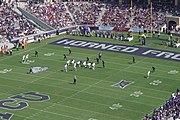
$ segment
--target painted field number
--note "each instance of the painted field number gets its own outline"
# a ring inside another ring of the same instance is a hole
[[[123,106],[119,103],[115,104],[114,104],[108,108],[112,109],[110,110],[116,110],[122,107]]]
[[[142,95],[144,93],[140,91],[136,91],[133,93],[129,95],[131,96],[138,97]]]
[[[149,83],[151,85],[157,86],[163,82],[159,80],[155,80]]]

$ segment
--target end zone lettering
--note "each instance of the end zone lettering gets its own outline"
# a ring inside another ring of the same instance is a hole
[[[42,102],[50,99],[50,97],[46,95],[41,94],[37,92],[26,92],[28,93],[17,94],[19,95],[10,96],[8,99],[4,100],[0,100],[0,108],[11,110],[21,110],[29,106],[28,102]],[[5,112],[6,113],[1,113],[0,111],[0,119],[10,120],[14,114]],[[11,105],[9,104],[7,103],[11,103]]]
[[[55,44],[59,45],[70,46],[75,47],[86,48],[93,49],[104,50],[118,52],[120,51],[123,52],[131,53],[136,51],[140,48],[131,47],[123,45],[118,45],[107,43],[101,43],[90,41],[75,40],[73,39],[63,39],[56,41]],[[51,44],[55,43],[54,42],[52,43]]]
[[[149,50],[141,54],[146,55],[150,55],[148,54],[153,55],[155,55],[157,57],[164,57],[166,59],[171,58],[169,59],[175,60],[179,60],[180,62],[180,54],[176,54],[171,52],[162,51],[156,50]]]
[[[175,61],[179,62],[180,60],[180,52],[170,51],[168,51],[156,49],[144,47],[134,46],[120,44],[116,44],[103,42],[90,41],[86,40],[81,40],[69,38],[62,38],[62,39],[54,41],[48,44],[51,44],[63,46],[74,47],[90,49],[106,51],[116,52],[130,54],[141,56],[144,56],[154,58],[164,59],[168,60]]]

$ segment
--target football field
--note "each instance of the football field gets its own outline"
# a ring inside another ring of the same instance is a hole
[[[169,99],[171,94],[177,90],[175,89],[180,89],[180,62],[134,55],[101,50],[71,47],[72,53],[69,55],[68,47],[58,45],[50,44],[49,43],[62,38],[74,38],[83,40],[98,41],[109,43],[135,45],[140,46],[137,39],[132,42],[118,41],[110,39],[91,37],[84,37],[65,35],[60,35],[60,36],[41,41],[41,43],[30,43],[25,50],[21,49],[17,52],[15,48],[12,56],[6,55],[0,58],[0,119],[21,120],[140,120],[147,114],[151,114],[154,108],[159,108],[165,101]],[[66,54],[68,60],[75,59],[75,61],[81,60],[86,62],[86,58],[89,57],[91,61],[96,63],[96,59],[98,56],[99,52],[102,53],[102,58],[105,63],[105,67],[103,67],[101,59],[94,70],[83,67],[77,67],[77,71],[74,70],[73,65],[69,66],[67,72],[64,71],[64,65],[67,61],[62,58],[64,58],[63,54]],[[147,43],[147,47],[175,51],[180,53],[180,48],[173,48],[163,47],[158,44],[162,41],[154,40],[149,40]],[[31,74],[28,73],[31,67],[37,67],[40,72]],[[28,54],[29,54],[29,61],[26,63],[22,63],[22,56]],[[157,69],[153,72],[151,72],[150,77],[146,78],[148,71],[152,69],[153,66]],[[72,85],[74,76],[75,74],[77,77],[77,83]],[[136,63],[132,63],[132,56],[135,56]],[[34,54],[35,50],[38,51],[38,58]],[[43,71],[43,67],[47,67],[49,69]]]

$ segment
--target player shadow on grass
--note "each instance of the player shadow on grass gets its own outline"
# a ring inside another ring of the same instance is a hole
[[[95,67],[98,68],[104,68],[101,66],[97,66],[99,67]]]
[[[72,69],[68,70],[66,71],[75,71]],[[60,70],[62,72],[66,72],[64,70]]]
[[[71,82],[70,82],[69,84],[75,84]]]
[[[147,79],[149,77],[145,76],[143,77]]]

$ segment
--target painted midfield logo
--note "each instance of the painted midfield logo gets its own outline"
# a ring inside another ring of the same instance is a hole
[[[32,73],[36,73],[43,72],[48,70],[48,67],[32,67],[31,70],[32,68]]]
[[[133,83],[134,83],[134,82],[123,80],[121,80],[121,81],[110,86],[115,87],[119,87],[123,89],[129,85]]]

